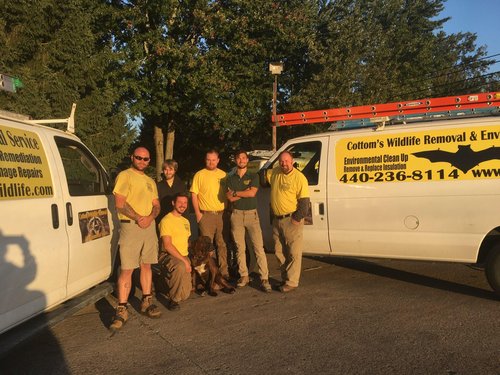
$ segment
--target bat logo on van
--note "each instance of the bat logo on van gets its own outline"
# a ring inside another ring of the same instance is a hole
[[[440,162],[445,162],[449,163],[453,166],[465,173],[479,164],[486,161],[491,160],[500,159],[500,147],[496,147],[494,146],[483,150],[477,151],[472,150],[470,145],[458,145],[458,150],[454,153],[441,150],[440,149],[413,153],[414,156],[428,159],[431,163]]]

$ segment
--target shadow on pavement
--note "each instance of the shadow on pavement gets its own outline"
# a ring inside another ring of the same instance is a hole
[[[499,300],[500,298],[492,291],[487,290],[450,281],[440,279],[411,272],[396,269],[365,260],[353,258],[329,257],[307,257],[325,263],[335,265],[339,267],[350,269],[367,273],[374,275],[410,283],[470,296],[491,300]]]
[[[109,328],[110,325],[115,312],[115,309],[106,298],[102,298],[95,303],[95,307],[99,313],[99,317],[104,327]]]
[[[70,374],[63,351],[59,342],[50,329],[46,328],[31,338],[24,341],[15,347],[2,358],[0,358],[0,374]],[[33,348],[38,348],[34,352]]]

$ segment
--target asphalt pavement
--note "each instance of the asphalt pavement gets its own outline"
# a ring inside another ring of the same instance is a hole
[[[116,301],[110,296],[87,307],[15,348],[0,360],[0,374],[266,374],[500,374],[500,301],[489,288],[482,271],[466,265],[401,261],[334,258],[304,258],[301,286],[287,295],[276,291],[266,294],[251,286],[239,289],[232,295],[220,293],[217,297],[194,297],[181,304],[181,311],[171,312],[165,308],[165,300],[159,295],[158,302],[163,314],[160,319],[153,320],[138,314],[140,291],[131,300],[131,317],[123,329],[115,334],[108,331]],[[268,254],[272,281],[276,281],[279,274],[274,256]]]

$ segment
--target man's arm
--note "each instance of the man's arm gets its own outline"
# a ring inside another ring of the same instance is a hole
[[[140,216],[126,201],[126,197],[116,193],[114,194],[115,198],[115,204],[116,208],[119,213],[128,217],[132,220],[134,221],[138,221],[140,217]]]
[[[142,228],[148,228],[154,221],[155,223],[155,218],[158,216],[161,210],[159,200],[155,198],[152,202],[152,208],[151,213],[147,216],[140,216],[138,220],[137,221],[138,225]]]
[[[191,199],[194,211],[195,211],[196,219],[198,223],[199,223],[203,215],[202,214],[199,208],[199,205],[197,193],[191,192]]]
[[[187,273],[191,273],[191,264],[189,258],[182,255],[179,252],[173,244],[172,241],[172,237],[167,235],[161,236],[163,247],[168,253],[169,255],[178,259],[184,262],[186,269]]]
[[[245,190],[235,192],[231,190],[228,190],[227,195],[227,199],[231,202],[237,201],[238,200],[242,198],[251,198],[256,196],[258,189],[255,187],[250,187]]]
[[[309,208],[310,198],[308,197],[304,198],[299,198],[297,204],[297,209],[292,215],[292,221],[295,221],[296,223],[300,222],[303,218],[307,216],[308,210]]]

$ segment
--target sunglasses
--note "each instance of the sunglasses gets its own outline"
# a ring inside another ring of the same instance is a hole
[[[133,155],[133,157],[137,160],[141,161],[142,160],[146,162],[147,162],[151,159],[148,157],[142,157],[137,155]]]

